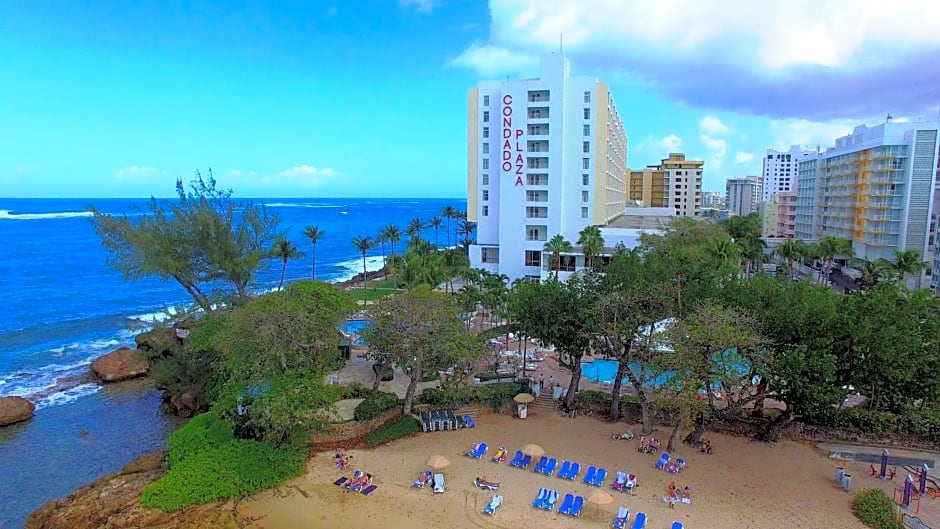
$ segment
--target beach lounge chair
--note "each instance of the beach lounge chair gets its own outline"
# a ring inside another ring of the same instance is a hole
[[[445,485],[444,474],[440,473],[436,473],[433,477],[433,493],[445,493]]]
[[[599,468],[596,473],[594,478],[591,483],[593,486],[600,487],[603,483],[606,478],[607,472],[605,468]]]
[[[561,469],[558,471],[557,476],[564,479],[567,474],[570,470],[571,464],[571,462],[567,460],[564,460]]]
[[[611,488],[615,490],[621,490],[626,483],[627,477],[626,473],[621,471],[617,471],[615,479],[611,484]]]
[[[584,498],[581,496],[576,496],[573,503],[568,515],[576,517],[579,516],[583,507],[584,503]]]
[[[547,463],[542,470],[542,473],[548,476],[552,475],[557,465],[557,458],[550,458]]]
[[[621,506],[618,511],[617,517],[613,521],[612,528],[617,529],[624,529],[627,522],[629,518],[629,510],[625,507]]]
[[[568,474],[566,474],[565,479],[571,480],[575,480],[580,472],[580,466],[578,462],[573,462],[569,470]]]
[[[529,464],[531,463],[532,457],[531,455],[525,455],[518,465],[519,468],[528,468]]]
[[[503,497],[500,495],[494,495],[491,501],[488,505],[484,508],[483,513],[494,515],[497,508],[501,505],[503,501]]]
[[[659,460],[653,466],[658,469],[664,470],[668,464],[670,459],[670,453],[663,452],[660,456]]]
[[[370,485],[363,489],[361,492],[362,495],[367,496],[371,494],[373,492],[378,488],[378,486],[373,484],[370,484]]]
[[[338,486],[342,486],[348,481],[349,481],[347,477],[343,476],[345,477],[341,477],[332,483],[335,485]]]
[[[474,483],[478,488],[483,489],[494,491],[499,490],[501,483],[495,482],[486,481],[478,477],[474,479]]]
[[[486,443],[480,443],[477,448],[477,450],[470,456],[476,459],[481,459],[487,451],[488,447]]]
[[[505,462],[507,459],[508,450],[504,447],[499,447],[497,451],[491,459],[495,463]]]
[[[510,462],[510,466],[518,467],[523,459],[524,455],[521,451],[517,450],[514,457]]]
[[[430,471],[425,471],[413,484],[414,487],[419,488],[423,488],[427,484],[431,484],[433,476]]]
[[[426,433],[432,431],[432,426],[430,416],[427,412],[420,412],[419,415],[423,430]]]
[[[462,417],[465,427],[473,428],[476,426],[475,422],[471,417],[470,415],[463,415]]]
[[[559,494],[557,490],[551,489],[553,490],[549,490],[548,496],[543,505],[542,504],[542,508],[550,511],[554,509]]]
[[[635,493],[635,489],[637,485],[637,477],[632,474],[627,475],[627,480],[621,490],[623,492],[629,492],[631,495]]]
[[[460,424],[456,416],[452,410],[445,410],[445,417],[451,429],[456,430],[460,428]]]
[[[544,468],[547,464],[548,460],[547,456],[542,455],[536,464],[533,469],[535,473],[536,472],[541,473]]]
[[[538,494],[536,498],[533,502],[533,506],[541,509],[543,505],[548,496],[549,490],[543,487],[539,489]]]
[[[592,465],[588,467],[587,471],[583,479],[583,483],[588,484],[592,484],[596,471],[597,471],[596,467]]]
[[[676,460],[676,464],[680,472],[686,467],[686,463],[684,459],[682,458],[677,458]]]
[[[678,521],[674,521],[671,527],[671,529],[683,529],[683,525],[682,523]]]
[[[644,529],[646,524],[646,517],[645,513],[638,512],[635,519],[631,529]]]
[[[571,493],[567,493],[564,498],[562,503],[558,510],[558,513],[568,515],[572,506],[574,502],[574,495]]]

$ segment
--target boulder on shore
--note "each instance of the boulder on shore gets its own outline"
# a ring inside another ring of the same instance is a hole
[[[142,358],[136,351],[126,347],[122,347],[114,351],[98,358],[91,364],[91,370],[104,382],[115,382],[125,380],[142,376],[147,374],[150,366],[146,359]]]
[[[163,357],[168,357],[173,355],[181,343],[177,336],[176,328],[161,328],[156,329],[138,334],[135,338],[135,342],[138,350],[142,351],[148,357],[153,359]]]
[[[35,405],[27,399],[17,396],[9,396],[7,397],[0,397],[0,426],[4,426],[15,423],[27,420],[33,417],[35,409]]]

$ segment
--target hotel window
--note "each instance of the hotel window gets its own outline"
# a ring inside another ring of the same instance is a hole
[[[488,215],[489,209],[488,205],[483,205],[482,208],[482,215],[483,217],[487,217]]]
[[[483,114],[483,122],[489,122],[489,119],[490,115],[489,111],[484,111]]]
[[[583,174],[582,175],[582,185],[589,185],[589,174],[585,173]]]
[[[482,185],[488,185],[489,183],[489,175],[487,174],[483,174],[482,177]]]
[[[484,158],[482,161],[483,170],[484,169],[489,169],[489,160],[488,158]]]
[[[588,141],[584,141],[583,144],[583,153],[589,153],[590,151],[590,142]]]
[[[490,102],[490,96],[488,95],[484,95],[483,98],[483,105],[485,106],[489,106]]]
[[[485,138],[489,138],[489,127],[483,127],[482,132],[482,137]]]
[[[583,136],[590,136],[590,125],[583,125]]]
[[[499,248],[493,248],[483,247],[481,252],[482,262],[490,264],[499,264]]]
[[[547,241],[547,226],[526,226],[526,241]]]
[[[541,186],[548,185],[548,174],[527,174],[527,185],[532,185]]]
[[[583,113],[583,118],[587,120],[588,119],[590,119],[590,108],[584,108]]]
[[[590,165],[590,159],[588,158],[583,158],[583,169],[589,169]]]
[[[485,142],[483,145],[483,151],[481,151],[485,154],[488,154],[489,152],[489,142]]]
[[[489,191],[487,190],[483,190],[482,193],[482,200],[484,201],[488,201],[489,199]]]
[[[548,218],[548,207],[543,207],[527,206],[526,209],[526,218]]]
[[[582,191],[581,194],[581,201],[585,203],[588,202],[589,198],[589,192],[587,191]]]
[[[589,91],[585,91],[584,94],[584,103],[590,103],[591,101],[591,92]]]
[[[525,258],[524,265],[537,267],[541,266],[541,252],[536,250],[525,250]]]
[[[588,217],[588,208],[586,207],[582,207],[581,210],[581,218],[583,219],[587,219]]]

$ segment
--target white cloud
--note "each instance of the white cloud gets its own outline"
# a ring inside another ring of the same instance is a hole
[[[157,173],[156,168],[132,165],[117,170],[114,174],[115,178],[122,180],[128,180],[147,179]]]
[[[523,53],[497,46],[485,45],[475,42],[458,56],[448,60],[447,65],[452,66],[466,67],[474,70],[484,77],[491,78],[502,75],[527,73],[536,71],[538,66],[538,59],[536,55]]]
[[[846,119],[831,120],[822,122],[803,119],[769,120],[774,144],[773,148],[784,151],[793,145],[800,145],[808,149],[814,149],[818,146],[823,150],[834,145],[834,139],[851,133],[854,127],[862,123],[856,120]]]
[[[713,116],[705,116],[699,123],[699,127],[702,132],[713,135],[722,135],[730,133],[731,129],[718,118]]]
[[[665,137],[661,140],[660,145],[668,152],[680,152],[682,145],[682,141],[680,137],[673,133],[671,133]]]
[[[338,172],[330,168],[318,168],[305,164],[284,170],[280,172],[280,176],[289,177],[322,176],[334,176],[339,174]]]
[[[735,157],[735,161],[739,164],[743,164],[751,162],[754,160],[754,154],[750,152],[738,152]]]
[[[400,5],[404,8],[409,8],[414,7],[418,13],[431,13],[437,5],[436,0],[399,0]]]
[[[716,170],[721,168],[728,149],[728,142],[724,139],[718,138],[702,133],[700,138],[705,147],[709,152],[709,156],[708,165]]]

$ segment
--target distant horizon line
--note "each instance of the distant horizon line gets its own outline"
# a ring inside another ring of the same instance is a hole
[[[467,197],[412,197],[408,196],[396,197],[364,197],[342,196],[320,197],[312,196],[308,197],[288,196],[271,196],[257,197],[232,195],[233,200],[245,199],[260,200],[306,200],[310,199],[325,200],[467,200]],[[141,199],[148,200],[152,198],[159,199],[173,199],[178,197],[175,195],[171,196],[131,196],[109,197],[78,196],[72,197],[32,197],[28,196],[6,197],[0,196],[0,200],[130,200],[134,200]]]

